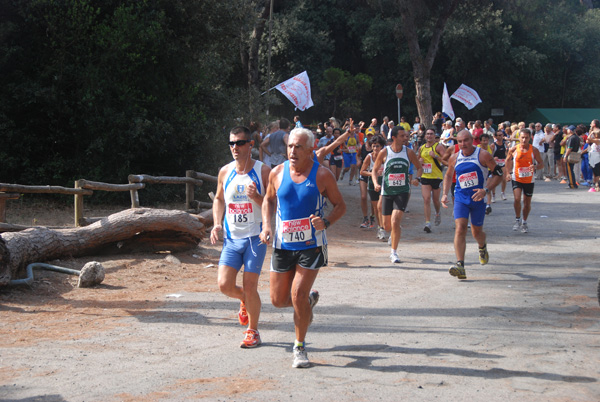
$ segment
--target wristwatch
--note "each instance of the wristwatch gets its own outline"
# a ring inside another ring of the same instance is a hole
[[[327,229],[331,224],[326,218],[322,218],[323,221],[325,226],[325,229]]]
[[[489,195],[490,190],[488,188],[484,188],[484,189],[487,195],[488,193]]]

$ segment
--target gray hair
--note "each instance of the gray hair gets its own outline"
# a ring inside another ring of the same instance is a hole
[[[290,137],[293,135],[303,136],[307,139],[307,143],[311,149],[313,149],[312,148],[314,144],[314,136],[311,130],[309,130],[305,128],[294,128],[290,133]]]

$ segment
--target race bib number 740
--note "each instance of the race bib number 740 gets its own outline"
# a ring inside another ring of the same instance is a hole
[[[312,239],[312,235],[310,218],[303,218],[301,219],[282,221],[282,238],[283,242],[289,243],[294,242],[304,242]]]

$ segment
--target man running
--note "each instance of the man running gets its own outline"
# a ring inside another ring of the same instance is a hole
[[[327,265],[327,242],[325,229],[342,217],[347,209],[332,172],[313,160],[313,133],[309,130],[301,128],[292,130],[288,142],[288,161],[273,169],[269,177],[269,183],[262,207],[262,215],[264,224],[260,237],[265,244],[271,237],[271,219],[277,205],[276,221],[270,277],[270,291],[272,304],[276,307],[293,307],[296,338],[293,351],[294,358],[292,368],[306,367],[310,365],[305,347],[305,337],[313,315],[312,311],[319,298],[319,293],[311,289],[321,266]],[[334,207],[328,217],[323,216],[324,195]]]
[[[224,230],[224,243],[219,263],[218,274],[218,285],[223,294],[240,300],[240,308],[238,318],[241,325],[248,326],[244,339],[239,346],[243,348],[254,348],[262,342],[257,328],[261,306],[261,301],[257,290],[257,286],[267,248],[259,239],[262,219],[261,209],[265,188],[271,169],[266,165],[251,158],[252,142],[250,129],[239,126],[231,130],[229,137],[229,145],[234,160],[219,170],[217,190],[213,204],[213,213],[214,225],[210,235],[211,244],[216,244],[220,231]],[[244,268],[243,286],[236,286],[236,277],[243,264]]]
[[[371,203],[371,207],[377,222],[377,238],[383,240],[385,236],[383,225],[383,220],[379,206],[380,192],[375,191],[375,189],[371,174],[375,160],[380,151],[385,147],[386,141],[383,136],[377,135],[369,139],[372,148],[372,152],[366,156],[362,165],[360,173],[362,177],[368,177],[367,190]],[[380,169],[378,180],[380,186],[382,183],[383,165]]]
[[[435,218],[435,226],[440,225],[441,221],[440,208],[441,210],[440,197],[440,185],[443,180],[443,174],[442,172],[443,166],[441,162],[446,149],[438,142],[436,142],[435,129],[427,128],[425,135],[426,143],[421,146],[417,153],[422,164],[423,170],[423,174],[421,177],[421,189],[424,205],[425,224],[424,231],[431,234],[431,204],[432,198],[436,213]]]
[[[420,162],[415,152],[404,145],[408,140],[408,133],[400,126],[396,126],[391,131],[392,144],[383,149],[376,157],[371,174],[374,185],[375,191],[381,191],[382,213],[384,221],[384,229],[391,232],[391,250],[390,259],[392,263],[401,263],[397,254],[397,249],[401,234],[400,224],[410,196],[409,170],[411,161],[417,169],[417,178],[413,179],[412,185],[418,186],[423,170]],[[379,184],[378,178],[381,165],[383,168],[383,183]]]
[[[543,169],[543,162],[539,150],[530,144],[531,134],[530,129],[524,128],[519,130],[519,143],[511,148],[508,152],[506,162],[506,171],[505,173],[506,181],[512,181],[512,185],[514,198],[514,207],[516,219],[515,223],[513,227],[513,231],[521,230],[522,233],[528,233],[528,228],[527,219],[531,209],[531,204],[534,188],[534,169]],[[538,164],[534,166],[534,160]],[[521,199],[523,207],[521,211]]]
[[[457,263],[449,269],[449,273],[459,279],[467,279],[464,264],[466,245],[466,234],[469,214],[471,218],[471,232],[479,247],[479,262],[483,265],[487,264],[489,257],[486,244],[486,235],[483,229],[483,225],[485,214],[485,203],[484,199],[489,190],[502,180],[502,170],[495,162],[491,155],[486,151],[473,145],[473,138],[468,130],[463,130],[458,133],[457,139],[459,151],[451,156],[448,165],[448,169],[444,177],[443,192],[441,203],[444,208],[448,207],[448,191],[452,184],[452,180],[456,172],[456,183],[454,205],[455,231],[454,244]],[[486,185],[486,180],[488,176],[488,170],[492,172],[493,176]]]

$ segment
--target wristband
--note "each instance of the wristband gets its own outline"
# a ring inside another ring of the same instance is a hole
[[[323,221],[325,226],[325,229],[327,229],[331,224],[326,218],[322,218]]]

